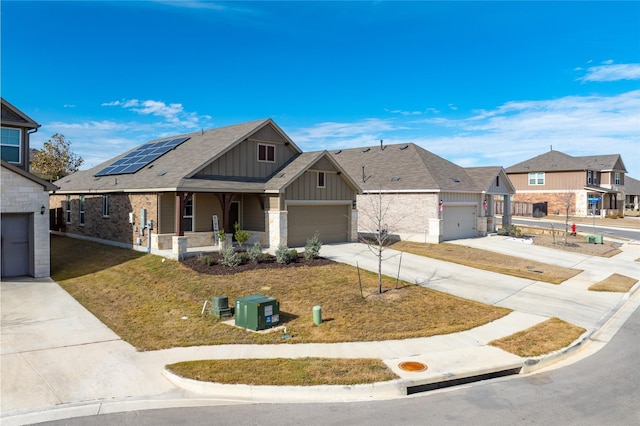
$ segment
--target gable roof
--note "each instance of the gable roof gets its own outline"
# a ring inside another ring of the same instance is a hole
[[[466,169],[432,153],[413,143],[407,144],[396,144],[339,150],[330,152],[331,157],[350,175],[365,192],[374,192],[378,191],[391,192],[480,192],[486,189],[488,181],[482,182],[476,179],[481,177],[484,181],[485,175],[491,171],[498,172],[500,168],[486,169],[471,176]]]
[[[624,180],[625,194],[628,195],[640,195],[640,181],[625,175]]]
[[[0,98],[1,102],[1,107],[0,118],[2,125],[6,125],[26,128],[31,129],[36,129],[40,127],[40,125],[17,108],[3,98]]]
[[[467,173],[480,187],[484,192],[490,192],[490,188],[494,185],[497,176],[502,176],[501,185],[504,185],[506,189],[501,193],[515,194],[516,190],[512,183],[508,177],[505,170],[500,166],[486,166],[484,167],[473,167],[465,168]]]
[[[551,172],[582,171],[592,170],[603,171],[619,170],[626,172],[620,154],[576,157],[565,154],[559,151],[552,150],[545,153],[511,166],[506,169],[507,173]]]
[[[11,171],[27,179],[32,181],[37,184],[43,186],[43,190],[48,191],[54,191],[59,188],[54,184],[40,178],[26,171],[3,160],[0,160],[1,167]]]
[[[259,190],[264,187],[264,182],[231,182],[225,179],[211,180],[192,177],[201,169],[219,158],[238,144],[265,127],[270,125],[297,153],[302,152],[285,133],[269,118],[245,123],[175,136],[172,138],[188,137],[189,139],[132,174],[126,174],[95,176],[99,171],[136,150],[139,146],[90,169],[76,172],[55,182],[61,188],[61,192],[109,192],[126,191],[132,192],[187,189],[219,191],[222,186],[228,190]],[[147,143],[167,140],[167,138],[161,138]]]
[[[590,156],[576,157],[579,159],[587,166],[589,170],[608,171],[613,171],[615,170],[623,172],[627,171],[625,167],[619,154],[615,154],[611,155],[602,155]]]
[[[358,193],[361,189],[348,173],[345,172],[342,168],[331,156],[326,150],[322,151],[318,151],[302,153],[271,178],[266,184],[265,188],[268,192],[281,191],[289,185],[311,167],[325,157]]]
[[[359,187],[341,167],[324,151],[303,153],[287,135],[269,118],[246,123],[175,136],[171,138],[189,137],[187,140],[134,173],[94,176],[101,170],[139,148],[134,148],[112,159],[87,170],[76,172],[55,182],[61,187],[59,193],[73,192],[77,193],[134,192],[177,191],[198,192],[281,192],[298,177],[322,158],[327,158],[356,191],[361,191]],[[271,126],[297,154],[291,161],[267,179],[244,179],[236,177],[204,176],[196,173],[218,159],[237,145],[267,126]],[[163,138],[149,143],[168,139]]]

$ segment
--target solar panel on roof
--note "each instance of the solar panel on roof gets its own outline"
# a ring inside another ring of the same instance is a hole
[[[141,146],[98,172],[93,176],[103,176],[135,173],[172,149],[189,139],[188,137],[183,137],[174,139],[156,142],[151,142]]]

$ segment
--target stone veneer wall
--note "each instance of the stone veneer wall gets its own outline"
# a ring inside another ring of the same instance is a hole
[[[148,230],[143,231],[145,235],[141,235],[140,212],[141,208],[145,208],[147,221],[153,219],[154,227],[152,234],[156,232],[158,216],[158,197],[156,193],[116,193],[112,194],[85,194],[85,225],[80,225],[80,196],[76,194],[71,195],[71,222],[66,224],[66,232],[71,234],[112,241],[129,245],[136,245],[140,237],[140,246],[147,246]],[[50,208],[65,208],[66,195],[57,194],[50,197]],[[109,195],[109,217],[103,217],[103,195]],[[129,222],[129,212],[134,214],[134,225]]]
[[[37,278],[50,276],[50,252],[49,213],[41,214],[41,208],[48,205],[49,194],[43,186],[7,169],[1,168],[1,191],[0,210],[2,214],[12,213],[31,214],[33,219],[33,261],[30,266],[32,275]]]

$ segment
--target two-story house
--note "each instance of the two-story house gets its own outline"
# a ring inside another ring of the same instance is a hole
[[[304,152],[270,119],[255,121],[150,141],[90,169],[76,172],[57,181],[60,188],[51,198],[51,208],[63,209],[66,234],[144,251],[154,252],[171,249],[177,257],[184,255],[187,248],[215,245],[218,229],[232,234],[235,223],[252,235],[249,244],[260,242],[262,246],[277,247],[281,245],[296,247],[303,246],[317,231],[322,242],[342,242],[356,240],[357,218],[354,206],[360,188],[326,151]]]
[[[524,161],[507,168],[506,172],[516,189],[515,201],[534,203],[546,203],[548,213],[565,215],[568,206],[570,215],[581,216],[595,215],[604,217],[611,216],[623,217],[624,211],[626,170],[620,154],[584,156],[571,156],[555,150],[551,151]]]
[[[1,161],[1,191],[0,212],[1,235],[0,264],[2,277],[28,276],[39,277],[48,277],[50,273],[49,207],[49,191],[56,190],[56,186],[29,173],[29,136],[41,126],[5,100],[1,98],[1,135],[0,139]]]

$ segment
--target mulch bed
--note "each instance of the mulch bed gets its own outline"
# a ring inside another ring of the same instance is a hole
[[[210,266],[203,262],[200,256],[187,258],[182,261],[183,265],[199,273],[213,275],[231,275],[247,271],[255,270],[272,269],[292,268],[305,266],[311,267],[327,265],[335,263],[334,261],[321,257],[309,260],[305,259],[300,253],[295,261],[287,264],[283,264],[276,262],[275,256],[267,255],[263,255],[263,258],[257,263],[250,261],[241,264],[235,267],[220,265],[221,255],[215,252],[212,253],[203,253],[203,256],[208,256],[213,260],[213,264]]]

